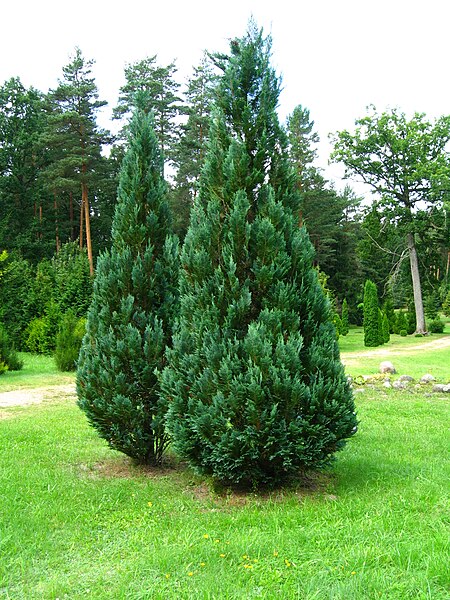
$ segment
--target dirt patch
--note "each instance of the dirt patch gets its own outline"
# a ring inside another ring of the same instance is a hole
[[[58,396],[75,396],[75,384],[70,385],[53,386],[30,389],[23,389],[4,392],[0,393],[0,408],[7,408],[17,406],[25,406],[38,403],[48,399],[52,399]]]
[[[398,348],[393,350],[388,348],[379,348],[375,350],[370,350],[359,352],[353,352],[341,353],[341,359],[344,365],[349,365],[353,362],[361,358],[372,358],[387,359],[394,356],[399,356],[409,354],[419,353],[422,351],[438,350],[448,348],[450,348],[450,336],[446,336],[435,340],[432,340],[412,346],[406,346],[402,348]]]

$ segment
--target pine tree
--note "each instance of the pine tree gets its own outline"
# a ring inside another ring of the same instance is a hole
[[[281,86],[270,64],[270,43],[252,23],[246,37],[231,41],[231,55],[215,57],[224,71],[214,112],[208,153],[182,253],[179,324],[162,378],[162,389],[169,405],[167,421],[175,449],[199,471],[227,482],[254,485],[279,482],[301,469],[323,466],[356,430],[353,399],[340,359],[329,305],[312,266],[313,251],[305,229],[298,227],[299,199],[297,181],[288,158],[286,137],[275,113]]]
[[[87,330],[80,353],[77,377],[78,402],[90,422],[111,447],[123,452],[140,462],[155,464],[160,463],[168,443],[163,421],[165,408],[158,396],[159,389],[155,371],[163,367],[165,350],[171,335],[170,325],[174,317],[178,264],[176,239],[170,234],[170,216],[165,183],[162,176],[163,164],[151,117],[138,109],[130,125],[129,149],[123,161],[112,233],[113,245],[111,251],[103,254],[99,257],[93,299],[88,315]]]
[[[371,280],[367,280],[364,287],[364,297],[363,301],[364,307],[364,321],[363,325],[364,329],[364,345],[370,347],[375,347],[381,344],[379,333],[379,313],[377,291],[376,285]]]
[[[348,304],[346,298],[344,298],[342,306],[341,323],[342,321],[341,329],[341,333],[344,337],[348,334],[349,330],[349,317]]]
[[[102,144],[110,140],[108,133],[98,127],[95,113],[107,103],[98,99],[98,90],[94,79],[91,74],[94,61],[85,59],[77,47],[70,63],[63,67],[63,78],[56,89],[49,93],[50,113],[46,129],[43,133],[43,140],[52,150],[52,160],[43,174],[46,185],[54,196],[56,214],[59,194],[64,191],[71,195],[78,189],[81,195],[80,226],[80,247],[85,235],[91,274],[94,275],[94,265],[91,234],[92,190],[93,183],[101,171],[101,166],[104,160],[101,154]]]
[[[166,66],[157,65],[157,55],[126,65],[124,73],[126,82],[120,89],[120,94],[117,106],[113,109],[113,118],[120,119],[130,116],[136,104],[136,97],[145,92],[145,110],[153,112],[155,132],[160,145],[160,150],[165,160],[170,163],[174,163],[173,151],[174,145],[178,138],[179,130],[178,118],[181,111],[180,99],[178,95],[179,84],[174,78],[177,71],[176,64],[172,62]],[[127,131],[127,124],[121,131],[121,138],[126,137]]]

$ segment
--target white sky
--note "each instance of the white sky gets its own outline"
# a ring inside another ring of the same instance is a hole
[[[260,26],[273,37],[273,62],[278,73],[282,75],[284,88],[280,104],[280,115],[283,120],[299,103],[308,108],[322,141],[319,164],[326,167],[330,147],[326,142],[328,133],[352,127],[355,119],[364,115],[366,106],[372,102],[380,111],[396,106],[408,114],[419,111],[433,118],[450,113],[449,34],[450,0],[230,0],[220,3],[209,0],[173,0],[153,2],[148,0],[79,0],[70,3],[59,0],[17,0],[11,3],[3,0],[0,10],[0,83],[13,76],[19,76],[25,86],[33,86],[44,91],[55,86],[76,45],[80,46],[84,56],[96,60],[94,71],[101,99],[109,100],[110,105],[101,120],[103,126],[109,126],[108,115],[116,101],[119,87],[123,84],[124,64],[157,54],[160,65],[177,59],[181,83],[190,75],[192,67],[198,65],[203,50],[228,50],[228,39],[244,34],[249,17],[253,15]],[[326,169],[326,175],[335,180],[338,189],[343,188],[338,167]]]

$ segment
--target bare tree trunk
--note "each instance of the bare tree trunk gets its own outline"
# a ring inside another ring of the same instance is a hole
[[[58,192],[54,191],[54,202],[55,222],[55,231],[56,249],[56,253],[58,253],[60,249],[59,229],[58,224],[58,210],[57,197],[57,193]]]
[[[86,183],[82,183],[82,203],[84,206],[84,210],[86,230],[86,244],[88,253],[88,257],[90,269],[90,275],[93,276],[94,272],[91,237],[90,224],[90,214],[88,196],[88,188]]]
[[[82,195],[81,207],[80,216],[80,230],[79,239],[80,251],[83,247],[83,232],[84,212],[84,199]]]
[[[71,241],[74,241],[74,233],[75,235],[74,228],[74,220],[73,199],[73,194],[71,190],[69,193],[69,208],[70,228],[70,237]]]
[[[422,334],[426,333],[426,328],[423,304],[419,268],[414,236],[414,233],[407,233],[407,239],[413,287],[414,302],[416,317],[416,333],[420,333]]]
[[[42,204],[40,204],[39,207],[39,232],[38,236],[41,240],[42,238],[42,229],[43,211]]]

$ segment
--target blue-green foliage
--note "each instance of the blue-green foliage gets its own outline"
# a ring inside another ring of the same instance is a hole
[[[129,148],[123,162],[112,231],[113,247],[99,257],[92,303],[88,313],[87,330],[80,353],[77,374],[78,403],[91,423],[111,447],[121,451],[143,463],[159,463],[169,442],[164,426],[165,403],[160,400],[156,372],[164,366],[164,352],[171,339],[171,325],[176,311],[177,295],[178,260],[177,240],[171,234],[170,214],[167,200],[166,185],[162,177],[163,163],[154,131],[152,117],[137,109],[130,126]]]
[[[270,65],[270,45],[254,27],[245,38],[231,42],[231,56],[222,62],[224,72],[212,123],[209,150],[181,257],[180,296],[181,303],[179,324],[162,378],[162,390],[169,407],[167,421],[175,449],[199,471],[225,481],[250,485],[279,482],[302,469],[318,467],[326,463],[356,430],[353,400],[341,363],[330,308],[312,265],[313,249],[305,229],[298,227],[299,199],[296,180],[288,160],[286,139],[276,114],[279,83]]]

